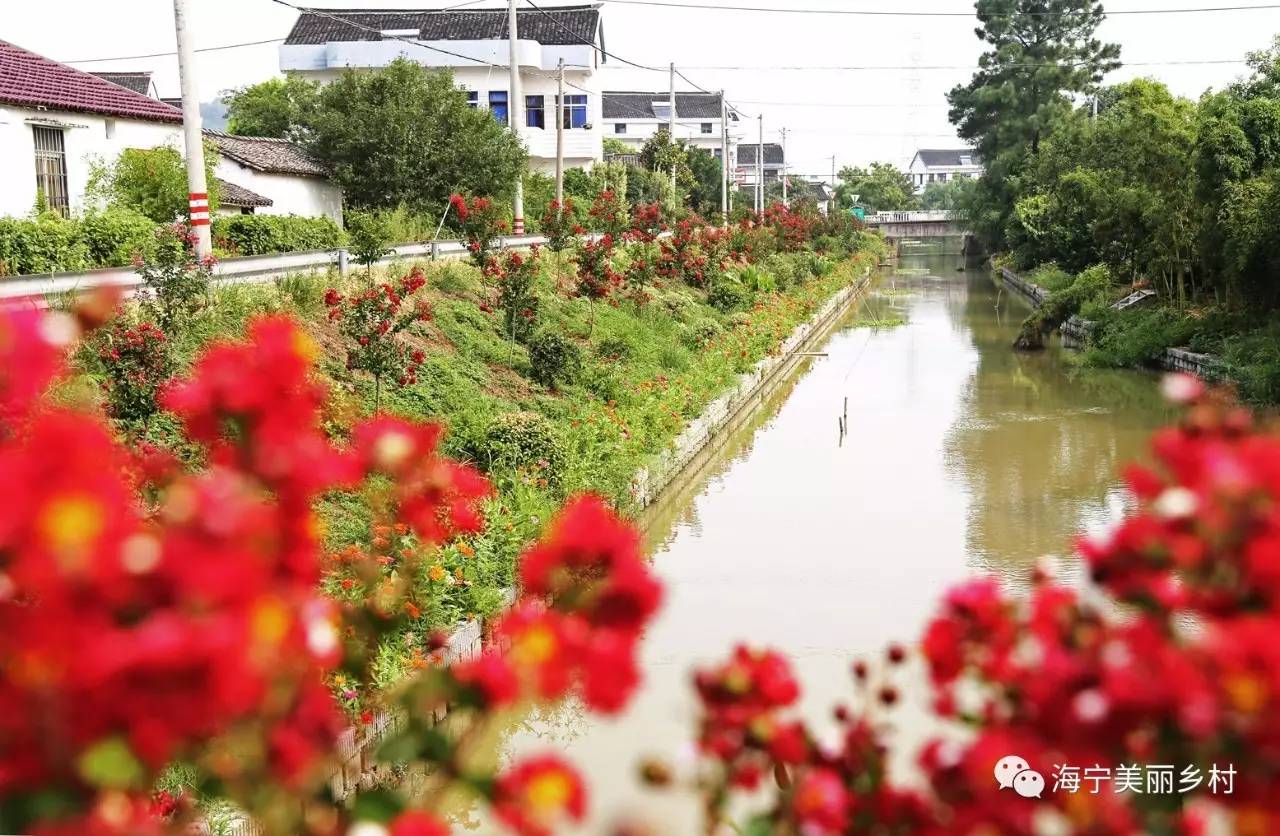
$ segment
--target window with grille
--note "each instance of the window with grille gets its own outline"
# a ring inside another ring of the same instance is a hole
[[[70,207],[64,134],[63,130],[37,126],[33,126],[37,188],[48,208],[64,216],[68,216]]]
[[[545,129],[546,125],[545,118],[545,100],[543,95],[526,95],[526,127]]]
[[[713,123],[701,123],[700,129],[702,134],[713,134]]]
[[[565,99],[563,124],[566,129],[583,128],[587,125],[587,95],[567,95]]]

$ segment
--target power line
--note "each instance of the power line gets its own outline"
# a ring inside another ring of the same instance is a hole
[[[825,71],[833,72],[874,71],[955,70],[975,71],[983,68],[977,65],[779,65],[772,66],[717,65],[700,65],[686,68],[701,71]],[[1248,64],[1248,59],[1197,59],[1139,62],[1120,62],[1121,67],[1196,66],[1211,65]],[[1031,69],[1064,66],[1055,62],[1025,62],[1004,64],[1000,68]]]
[[[525,0],[534,10],[545,17],[561,30],[581,43],[599,51],[603,55],[629,65],[638,69],[657,72],[667,72],[667,70],[638,63],[609,52],[593,41],[588,41],[566,27],[553,15],[544,10],[530,0]]]
[[[672,0],[599,0],[605,3],[686,9],[695,9],[790,14],[858,16],[897,17],[968,18],[975,18],[975,12],[942,12],[874,9],[846,9],[786,8],[766,6],[726,5],[692,2],[676,2]],[[1104,16],[1127,15],[1183,14],[1270,10],[1280,9],[1280,4],[1179,8],[1107,10]],[[1040,16],[1078,16],[1090,12],[1014,12],[1007,16],[1035,17]]]
[[[162,52],[138,55],[69,60],[64,60],[59,63],[70,64],[97,63],[102,62],[145,59],[176,56],[176,51]],[[286,38],[278,38],[214,46],[193,50],[197,53],[213,52],[261,45],[282,43]]]
[[[327,12],[321,9],[301,7],[285,0],[268,0],[274,3],[292,9],[300,14],[307,13],[343,24],[359,30],[379,35],[382,40],[392,40],[493,68],[503,70],[508,70],[507,66],[433,46],[398,35],[389,35],[379,29],[363,25],[338,15]],[[461,5],[472,5],[469,1]],[[441,9],[436,11],[447,11],[450,9]]]

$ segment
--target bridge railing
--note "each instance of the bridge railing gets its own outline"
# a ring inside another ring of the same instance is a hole
[[[912,223],[949,222],[953,220],[956,213],[951,210],[927,210],[923,211],[900,211],[880,212],[866,215],[866,224],[873,225],[896,223]]]

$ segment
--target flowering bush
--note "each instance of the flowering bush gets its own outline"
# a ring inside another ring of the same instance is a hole
[[[490,259],[495,239],[510,229],[508,222],[502,219],[500,208],[490,199],[483,197],[473,197],[469,200],[461,195],[455,194],[450,197],[450,203],[465,239],[474,264],[482,270]]]
[[[0,539],[0,830],[40,834],[185,833],[195,811],[172,793],[149,795],[156,776],[172,759],[188,760],[270,832],[329,834],[378,823],[394,834],[446,833],[431,810],[411,809],[409,796],[383,791],[375,804],[336,807],[326,785],[344,721],[327,683],[336,676],[367,689],[373,649],[410,618],[412,579],[429,570],[430,549],[483,526],[478,507],[490,488],[476,472],[438,456],[440,426],[378,416],[352,428],[350,445],[337,448],[319,427],[325,393],[311,379],[316,347],[292,320],[271,316],[250,321],[246,342],[215,342],[198,358],[189,377],[168,385],[161,398],[213,464],[206,472],[146,474],[96,418],[47,403],[41,395],[62,373],[67,326],[52,327],[38,311],[0,311]],[[380,699],[404,718],[381,751],[388,757],[424,768],[427,803],[457,784],[489,801],[498,817],[520,833],[543,833],[585,814],[585,787],[571,768],[553,756],[536,756],[496,771],[475,759],[470,748],[499,707],[578,694],[594,711],[621,711],[639,681],[636,641],[659,604],[660,589],[646,568],[637,533],[592,496],[571,500],[543,538],[520,558],[521,598],[494,628],[498,640],[472,661],[425,667]],[[366,597],[337,606],[318,595],[322,543],[312,507],[323,492],[355,490],[374,475],[391,488],[386,507],[401,531],[420,545]],[[154,516],[145,515],[135,492],[148,479],[159,498]],[[433,712],[452,705],[456,722],[437,727]]]
[[[579,245],[576,256],[577,272],[577,294],[590,300],[605,299],[623,280],[623,276],[613,269],[612,262],[616,241],[612,235],[606,233],[597,241],[582,241]]]
[[[432,313],[424,300],[406,309],[406,304],[414,293],[426,285],[426,280],[420,268],[415,268],[393,285],[385,282],[352,296],[345,296],[330,287],[323,300],[329,309],[328,320],[338,323],[339,330],[349,342],[347,353],[347,369],[354,371],[363,371],[371,375],[375,382],[375,412],[380,408],[380,396],[384,379],[391,380],[401,386],[416,382],[416,373],[425,358],[421,350],[410,349],[398,336],[416,324],[430,319]]]
[[[626,236],[628,240],[646,243],[654,241],[660,233],[667,228],[664,219],[662,206],[658,203],[647,204],[641,203],[632,207],[631,214],[631,227]]]
[[[620,240],[630,230],[630,222],[624,197],[611,190],[605,190],[598,194],[589,212],[593,230],[606,234],[615,240]]]
[[[814,228],[819,219],[815,209],[809,212],[798,209],[792,210],[779,201],[766,208],[761,218],[762,225],[772,230],[777,237],[779,248],[785,251],[795,251],[805,248],[812,240]]]
[[[563,205],[553,200],[541,221],[542,232],[547,238],[547,247],[554,252],[562,252],[570,246],[575,236],[586,232],[576,221],[574,201],[569,197],[565,197]]]
[[[134,265],[148,293],[148,304],[160,326],[170,333],[184,326],[192,314],[203,306],[207,298],[214,262],[212,255],[200,260],[195,255],[196,236],[184,223],[180,222],[156,228],[156,244],[145,259],[140,255],[135,256]]]
[[[96,335],[95,346],[105,374],[103,384],[108,415],[125,425],[145,427],[158,409],[157,397],[161,387],[174,370],[167,337],[159,327],[147,321],[134,323],[121,316],[114,319],[109,326]]]
[[[534,331],[539,300],[534,290],[539,268],[539,251],[535,246],[528,257],[513,251],[491,256],[483,271],[486,281],[493,287],[495,299],[494,305],[483,305],[488,311],[495,308],[502,312],[504,331],[513,342],[524,341]]]
[[[670,237],[662,239],[657,272],[663,278],[674,281],[682,281],[696,287],[705,287],[719,241],[724,237],[722,230],[706,227],[700,219],[695,217],[679,221]],[[723,270],[723,264],[713,265]]]

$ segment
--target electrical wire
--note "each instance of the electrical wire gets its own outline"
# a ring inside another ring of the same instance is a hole
[[[867,71],[958,70],[975,71],[983,68],[977,65],[776,65],[772,66],[760,65],[755,66],[737,65],[701,65],[685,67],[689,69],[703,71],[753,71],[757,72],[796,71],[838,72]],[[1234,59],[1184,59],[1164,61],[1130,62],[1120,60],[1119,67],[1195,66],[1210,65],[1247,64],[1247,58]],[[1057,62],[1022,62],[1002,64],[1000,68],[1029,69],[1064,65]],[[1083,66],[1077,63],[1072,66]]]
[[[146,59],[176,56],[177,51],[170,51],[138,55],[69,60],[63,60],[59,63],[68,64],[77,64]],[[213,52],[261,45],[282,43],[286,38],[277,38],[208,47],[193,50],[197,53]]]
[[[829,9],[735,5],[716,5],[708,3],[680,2],[673,0],[598,0],[603,3],[670,8],[793,14],[890,17],[971,18],[975,16],[973,11],[957,12],[940,12],[882,9]],[[1106,10],[1103,16],[1128,15],[1185,14],[1273,10],[1280,9],[1280,4],[1176,8]],[[1093,12],[1078,12],[1028,11],[1011,13],[1000,16],[1044,17],[1067,17],[1088,14]]]
[[[606,56],[638,69],[657,72],[667,72],[667,70],[638,63],[622,57],[614,53],[609,52],[594,42],[586,40],[576,33],[566,27],[553,15],[530,0],[525,0],[529,6],[552,22],[555,26],[584,45],[589,46]]]

